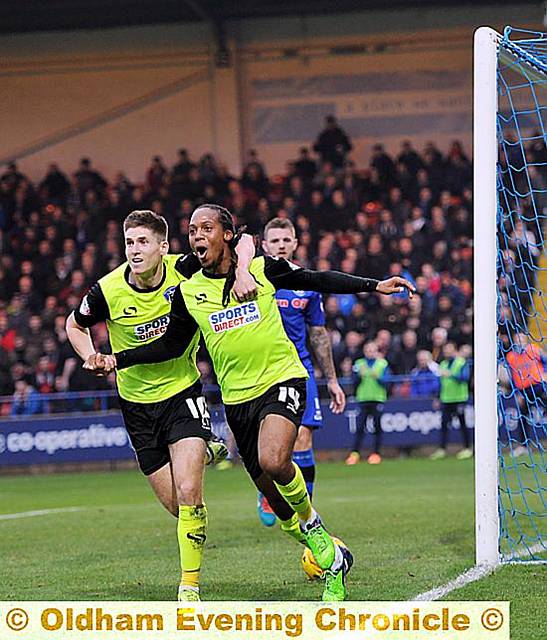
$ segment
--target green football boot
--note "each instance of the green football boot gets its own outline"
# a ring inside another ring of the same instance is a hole
[[[325,587],[323,592],[322,601],[328,602],[343,601],[347,599],[347,590],[346,581],[347,575],[353,564],[353,557],[349,549],[339,546],[343,556],[343,561],[341,566],[336,572],[329,569],[325,570],[323,575],[325,582]]]
[[[184,585],[180,585],[178,591],[178,596],[177,601],[201,601],[199,593],[199,589],[191,587]]]
[[[305,538],[307,545],[310,549],[317,563],[321,569],[326,569],[332,566],[335,558],[335,548],[333,540],[324,527],[319,516],[317,514],[313,521],[308,526],[300,524],[300,529]]]

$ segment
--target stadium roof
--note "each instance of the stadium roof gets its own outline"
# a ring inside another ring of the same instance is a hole
[[[0,2],[0,33],[15,33],[39,31],[86,29],[183,22],[193,22],[206,21],[218,26],[227,20],[258,17],[330,14],[378,9],[454,7],[454,0],[364,0],[72,0],[18,0],[14,2]],[[516,0],[459,0],[458,5],[513,5]],[[537,0],[520,0],[521,4],[537,4]]]

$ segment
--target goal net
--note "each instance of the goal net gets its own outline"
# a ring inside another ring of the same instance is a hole
[[[488,55],[493,55],[494,96],[490,98],[496,109],[487,127],[495,127],[493,148],[486,159],[476,145],[486,143],[485,132],[476,128],[483,115],[475,114],[475,163],[493,162],[495,186],[492,190],[491,173],[484,174],[478,165],[475,171],[476,209],[475,278],[477,375],[485,376],[476,387],[477,419],[477,467],[486,462],[494,467],[490,480],[497,475],[495,491],[487,489],[481,470],[477,468],[477,560],[482,563],[547,561],[547,488],[546,457],[547,431],[545,359],[547,352],[547,258],[545,248],[547,205],[547,35],[508,28],[501,35],[486,29],[482,36],[489,38]],[[480,219],[490,215],[495,221],[495,229],[491,229],[494,263],[486,268],[494,271],[495,291],[489,314],[493,316],[495,341],[486,350],[481,347],[485,329],[481,320],[483,291],[489,287],[481,256],[487,223]],[[475,66],[475,109],[482,109],[480,92],[492,90],[486,81],[479,82],[480,65],[490,65],[479,59],[480,47],[477,39]],[[495,404],[491,427],[487,411],[479,410],[483,401],[482,390],[486,384],[493,386]],[[494,209],[485,205],[486,197],[493,198]],[[485,186],[491,193],[480,195]],[[487,438],[497,441],[494,448]]]

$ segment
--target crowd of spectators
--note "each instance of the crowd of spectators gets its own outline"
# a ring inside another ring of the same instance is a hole
[[[295,259],[302,266],[321,270],[335,269],[381,279],[399,273],[416,283],[418,296],[330,295],[324,301],[339,376],[349,376],[365,342],[373,338],[395,374],[407,374],[417,366],[417,352],[426,349],[437,362],[447,338],[459,346],[472,344],[472,219],[471,164],[460,142],[454,141],[445,154],[430,141],[419,152],[405,139],[398,154],[390,155],[381,144],[375,144],[368,166],[359,166],[350,158],[351,142],[332,120],[316,141],[315,152],[304,146],[282,175],[271,176],[255,151],[250,151],[241,176],[235,176],[210,153],[194,159],[185,149],[179,149],[177,162],[171,167],[156,155],[138,185],[121,171],[109,182],[86,157],[71,176],[52,163],[41,181],[33,184],[13,162],[0,177],[0,395],[105,388],[113,382],[94,378],[83,372],[67,340],[63,323],[92,283],[124,260],[122,221],[131,210],[149,208],[165,216],[169,222],[171,252],[188,252],[187,232],[190,214],[199,202],[216,202],[227,206],[250,233],[259,234],[266,222],[276,215],[293,220],[300,240]],[[100,348],[108,348],[105,326],[94,328],[94,338]],[[202,366],[206,381],[211,380],[211,368],[204,359]]]

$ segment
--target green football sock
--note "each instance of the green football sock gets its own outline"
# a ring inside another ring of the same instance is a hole
[[[280,527],[282,531],[292,537],[298,542],[302,544],[307,545],[306,540],[300,528],[299,520],[298,516],[295,512],[292,517],[288,520],[280,520]]]
[[[301,471],[299,467],[293,462],[293,467],[295,471],[295,477],[286,485],[282,485],[276,482],[274,483],[283,497],[299,516],[300,520],[307,521],[312,514],[312,505],[307,491],[306,484]]]
[[[181,569],[181,585],[195,587],[199,587],[199,580],[203,550],[206,542],[207,518],[206,505],[196,506],[180,505],[177,532],[179,546]]]

